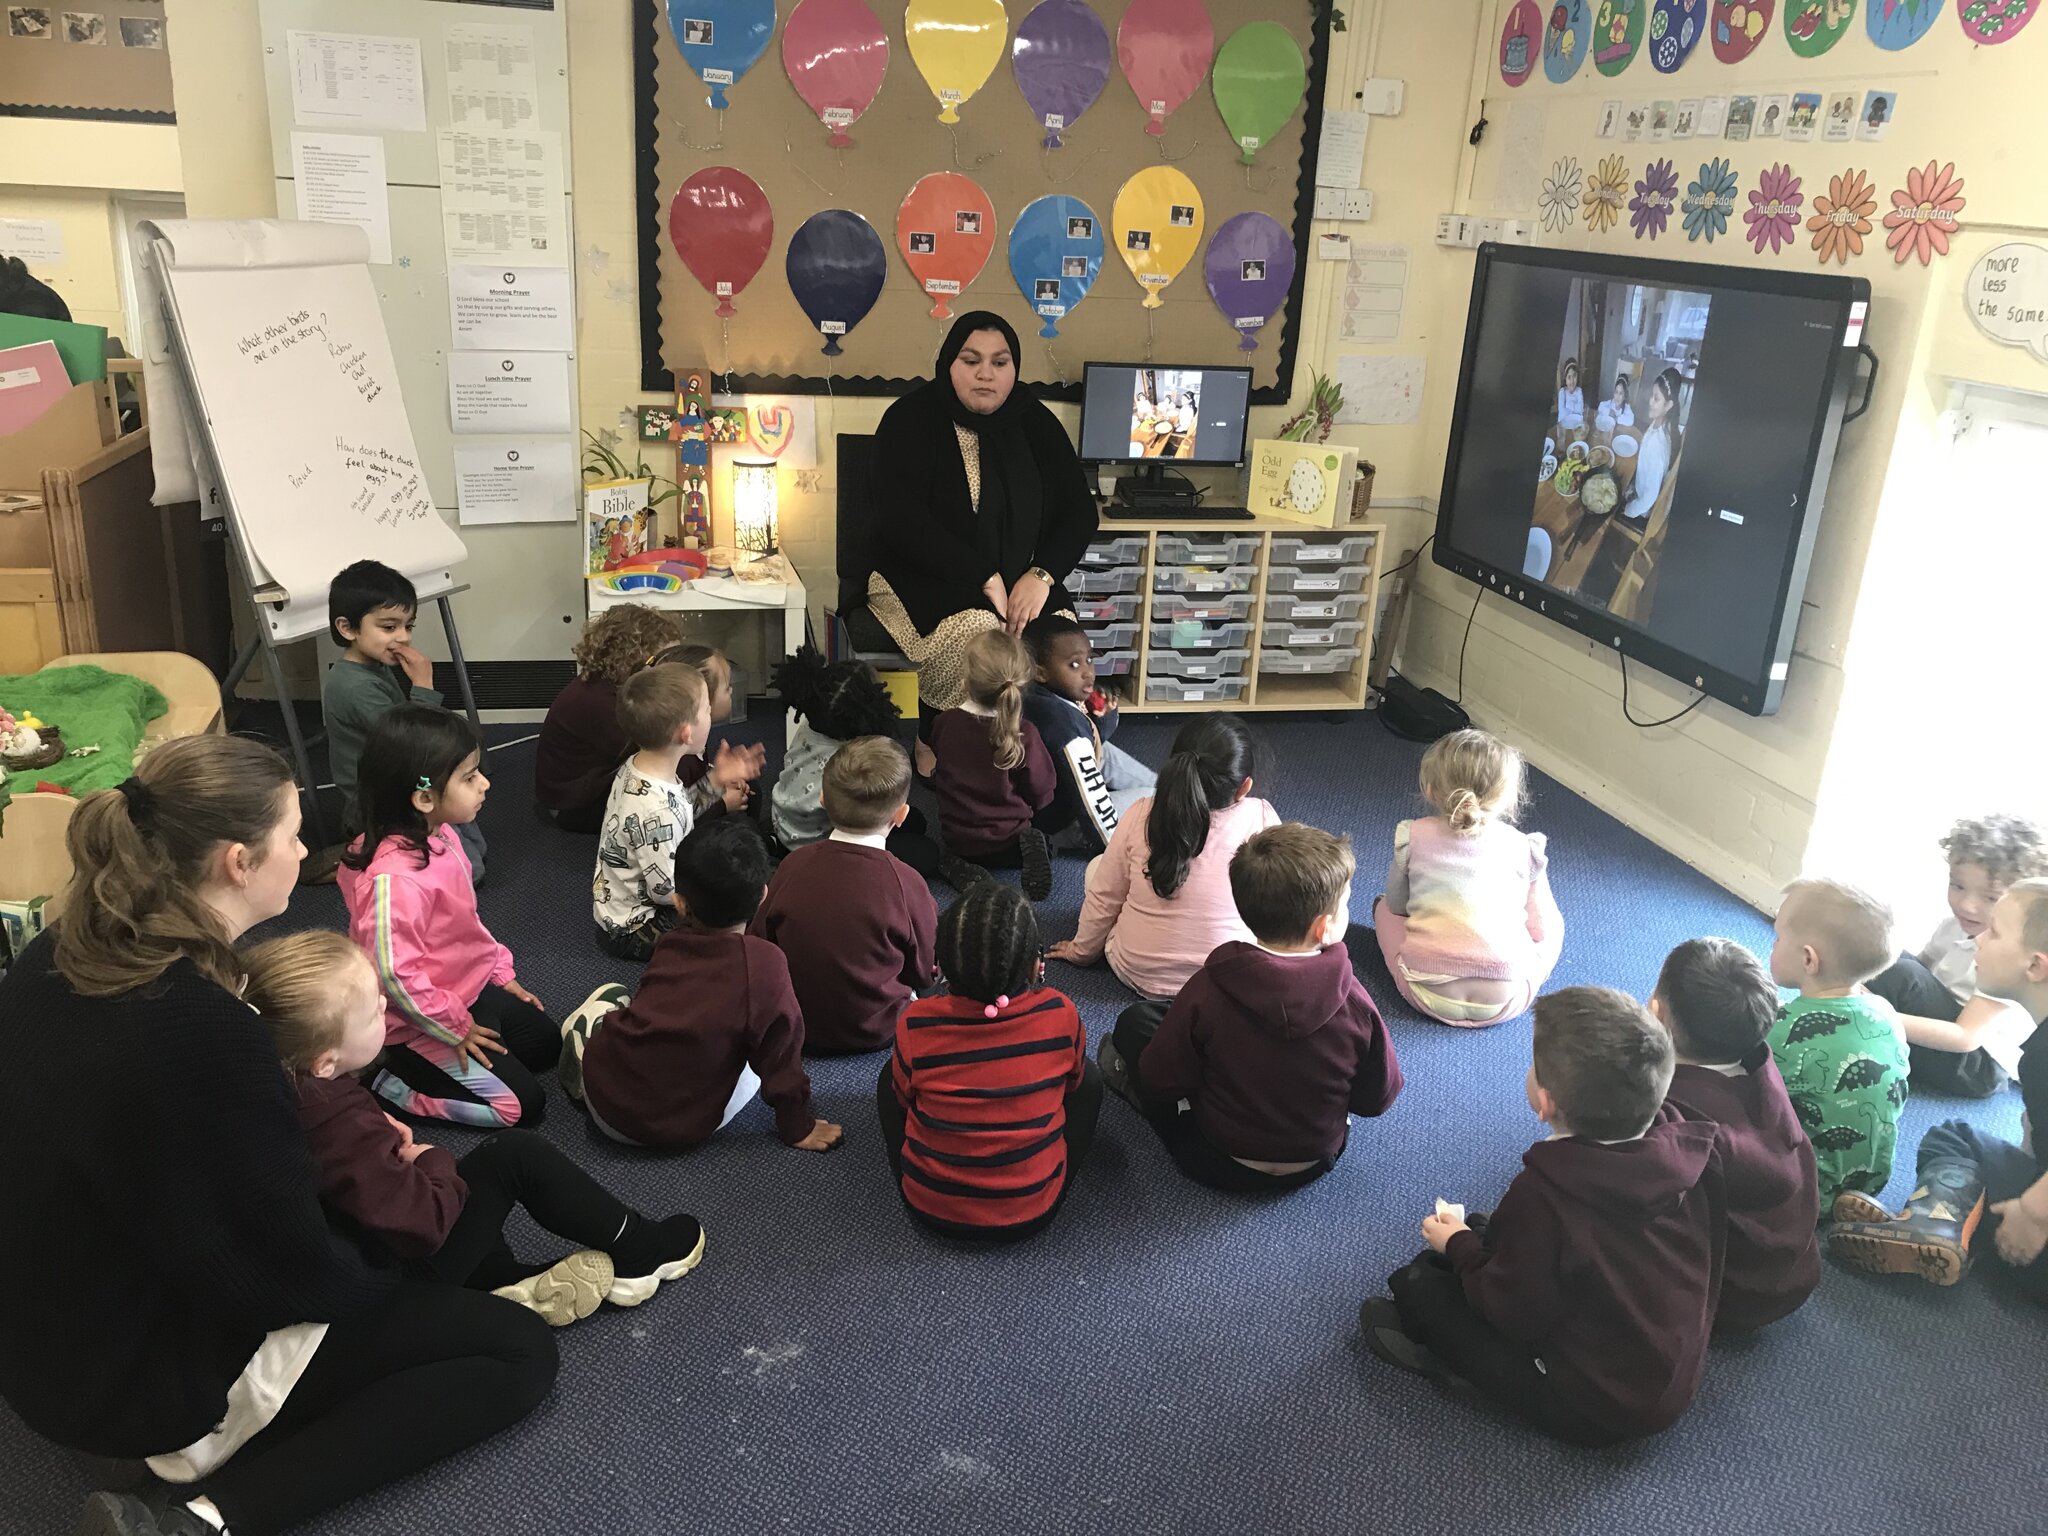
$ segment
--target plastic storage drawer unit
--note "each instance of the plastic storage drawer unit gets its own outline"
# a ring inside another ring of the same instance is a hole
[[[1210,682],[1194,682],[1166,679],[1148,679],[1144,696],[1150,702],[1205,703],[1228,703],[1241,699],[1247,685],[1242,678]]]
[[[1256,601],[1255,593],[1229,593],[1186,595],[1159,593],[1152,598],[1151,615],[1155,622],[1199,621],[1204,622],[1244,621],[1249,619]]]
[[[1076,618],[1084,625],[1125,622],[1136,618],[1143,601],[1143,594],[1134,592],[1126,595],[1103,598],[1077,599],[1074,608]]]
[[[1277,566],[1283,564],[1299,567],[1324,567],[1356,564],[1366,559],[1374,541],[1371,534],[1360,534],[1324,541],[1305,537],[1275,536],[1272,541],[1272,563]]]
[[[1155,566],[1154,585],[1156,591],[1181,594],[1216,594],[1243,593],[1251,591],[1256,569],[1252,564],[1216,568]],[[1135,589],[1117,588],[1118,591]]]
[[[1265,612],[1266,620],[1288,622],[1298,625],[1359,620],[1367,598],[1361,593],[1339,595],[1313,593],[1305,594],[1275,594],[1268,596]],[[1160,613],[1156,601],[1153,613]]]
[[[1140,589],[1143,572],[1142,567],[1133,565],[1099,570],[1078,569],[1069,575],[1066,585],[1074,597],[1104,597],[1137,593]]]
[[[1080,561],[1080,566],[1091,569],[1102,569],[1143,563],[1147,538],[1140,534],[1100,541],[1085,550]]]
[[[1094,658],[1095,668],[1098,678],[1129,675],[1136,663],[1138,653],[1134,650],[1121,649],[1100,652]]]
[[[1321,651],[1300,653],[1280,648],[1264,648],[1261,652],[1259,667],[1260,673],[1302,675],[1329,675],[1349,672],[1361,654],[1361,649],[1355,645]]]
[[[1362,622],[1345,622],[1310,628],[1287,623],[1263,625],[1261,644],[1297,652],[1356,645],[1364,626]]]
[[[1141,625],[1134,621],[1106,626],[1090,627],[1088,632],[1091,648],[1100,651],[1136,648]]]
[[[1244,647],[1211,652],[1188,653],[1154,649],[1148,654],[1147,676],[1192,680],[1242,679],[1251,653]]]
[[[1153,623],[1150,629],[1150,643],[1154,648],[1188,651],[1212,651],[1247,646],[1252,626],[1248,623],[1207,624],[1191,621],[1181,621],[1172,623]]]
[[[1254,560],[1261,540],[1257,535],[1226,536],[1162,535],[1157,538],[1156,562],[1163,565],[1201,565],[1230,566],[1248,563]]]
[[[1311,598],[1328,598],[1340,595],[1362,593],[1368,572],[1363,566],[1327,570],[1314,568],[1304,570],[1276,564],[1269,569],[1267,577],[1268,594],[1288,594]]]

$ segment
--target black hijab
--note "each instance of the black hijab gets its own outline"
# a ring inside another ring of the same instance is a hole
[[[1009,571],[1017,557],[1015,545],[1036,543],[1043,497],[1042,478],[1025,429],[1026,416],[1036,402],[1023,392],[1021,378],[995,412],[976,413],[956,394],[949,370],[972,334],[989,329],[1001,333],[1016,367],[1020,356],[1017,334],[1008,322],[993,312],[977,311],[962,315],[951,328],[937,355],[935,381],[951,420],[979,438],[981,494],[976,520],[981,546],[1001,570]]]

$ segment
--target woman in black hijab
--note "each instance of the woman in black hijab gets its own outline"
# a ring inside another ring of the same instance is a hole
[[[1010,324],[991,312],[977,311],[959,318],[939,351],[933,380],[897,400],[884,415],[876,432],[875,567],[869,586],[870,610],[919,670],[920,714],[919,769],[929,772],[930,754],[923,741],[932,718],[964,697],[964,648],[975,635],[1000,626],[1016,634],[1041,613],[1070,611],[1072,603],[1062,584],[1097,531],[1097,512],[1074,448],[1063,426],[1043,404],[1017,387],[1018,340]]]

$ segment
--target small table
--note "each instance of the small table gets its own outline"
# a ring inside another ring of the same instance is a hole
[[[791,563],[792,581],[774,585],[743,583],[734,578],[703,578],[687,582],[676,592],[616,592],[586,580],[589,611],[592,618],[612,607],[624,603],[638,603],[661,611],[730,614],[755,613],[769,620],[780,619],[781,636],[780,657],[792,656],[805,642],[808,619],[808,591]],[[786,740],[793,738],[796,718],[792,714],[786,722]],[[771,658],[779,654],[772,640],[767,649]]]

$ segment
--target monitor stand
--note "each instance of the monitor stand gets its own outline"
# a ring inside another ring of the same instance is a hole
[[[1147,463],[1136,474],[1119,477],[1115,485],[1115,497],[1118,502],[1135,510],[1181,511],[1197,505],[1201,493],[1187,477],[1177,471],[1169,471],[1157,463]]]

